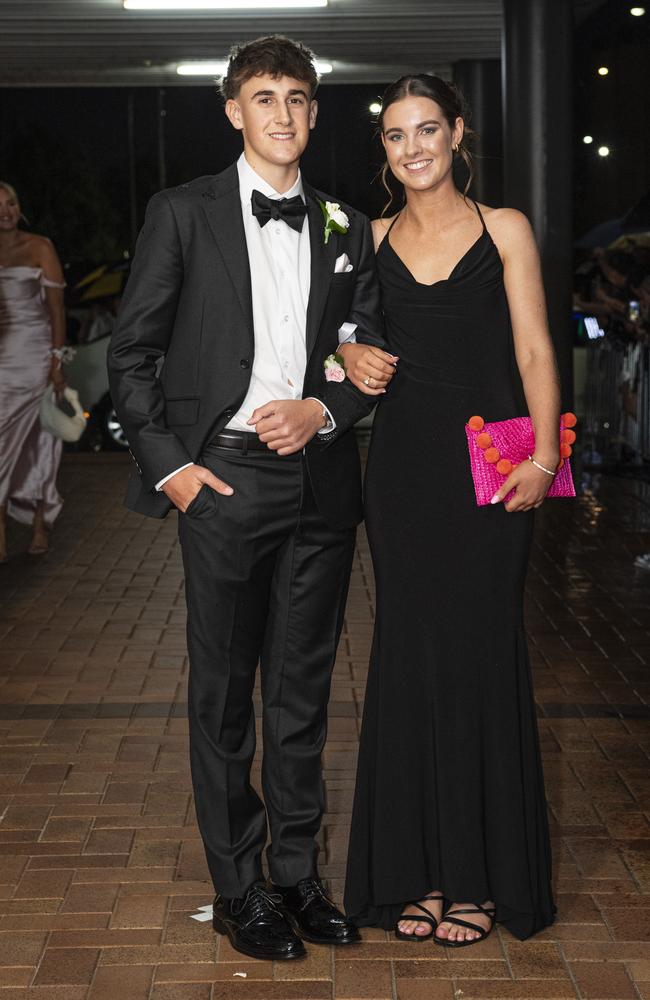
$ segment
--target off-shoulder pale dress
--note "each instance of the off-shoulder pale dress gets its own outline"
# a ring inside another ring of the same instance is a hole
[[[51,362],[51,325],[45,302],[44,288],[62,286],[45,278],[41,268],[28,266],[0,267],[0,505],[8,504],[8,513],[18,521],[32,523],[38,501],[44,500],[44,518],[50,525],[60,512],[62,501],[56,487],[56,478],[61,456],[62,442],[40,428],[39,405],[47,386]]]

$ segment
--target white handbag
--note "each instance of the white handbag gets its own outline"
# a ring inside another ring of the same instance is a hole
[[[77,390],[66,386],[62,392],[62,396],[74,411],[73,415],[68,414],[62,409],[54,388],[50,384],[41,399],[40,408],[40,420],[42,428],[54,436],[68,442],[78,441],[86,428],[86,420],[83,409],[79,401],[79,396]]]

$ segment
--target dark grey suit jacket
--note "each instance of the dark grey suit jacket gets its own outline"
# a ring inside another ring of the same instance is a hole
[[[223,428],[242,405],[249,385],[255,349],[249,264],[243,224],[236,164],[218,175],[200,178],[188,184],[156,194],[149,203],[108,357],[111,395],[135,461],[125,501],[130,509],[154,517],[164,517],[173,506],[164,493],[155,491],[155,484],[182,464],[199,461],[204,446]],[[307,316],[307,362],[303,396],[315,396],[329,408],[337,424],[334,433],[315,437],[306,447],[306,460],[317,505],[332,527],[350,527],[362,518],[359,456],[351,426],[372,409],[375,399],[359,392],[348,380],[342,383],[325,382],[324,359],[338,348],[338,328],[347,321],[357,324],[357,340],[384,347],[383,329],[372,239],[368,219],[348,206],[342,206],[351,221],[346,235],[333,234],[324,245],[324,220],[318,200],[334,200],[305,184],[311,245],[311,285]],[[345,251],[354,267],[349,273],[334,273],[335,259]]]

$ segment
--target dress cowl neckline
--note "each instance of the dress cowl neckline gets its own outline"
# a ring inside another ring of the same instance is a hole
[[[487,229],[485,227],[482,232],[458,260],[447,277],[429,283],[418,281],[392,245],[388,233],[378,249],[378,262],[381,262],[383,250],[383,263],[396,278],[398,270],[412,289],[426,293],[435,290],[443,291],[462,278],[484,268],[496,268],[502,274],[502,262],[498,250]]]

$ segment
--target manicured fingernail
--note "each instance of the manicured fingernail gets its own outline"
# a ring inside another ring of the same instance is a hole
[[[500,502],[500,498],[498,494],[495,494],[491,499],[490,503],[493,504]]]

